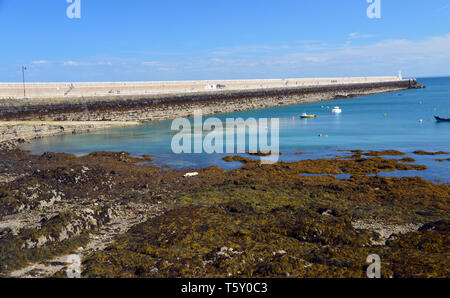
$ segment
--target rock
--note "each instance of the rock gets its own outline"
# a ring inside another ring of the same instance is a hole
[[[192,177],[197,176],[200,174],[197,172],[193,172],[191,173],[187,173],[183,176],[186,177]]]
[[[287,254],[287,252],[283,250],[278,250],[277,252],[273,252],[274,257],[275,256],[277,255],[281,256]]]
[[[333,213],[333,211],[329,209],[327,210],[321,214],[323,215],[321,216],[331,216]]]

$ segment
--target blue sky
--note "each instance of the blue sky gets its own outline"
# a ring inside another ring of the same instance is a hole
[[[21,81],[21,65],[28,66],[27,81],[91,81],[224,79],[390,75],[402,70],[406,76],[435,76],[450,75],[450,0],[381,0],[381,19],[369,19],[365,11],[369,5],[365,0],[207,0],[167,0],[163,1],[143,0],[81,0],[81,19],[69,19],[66,14],[67,0],[0,0],[0,81]]]

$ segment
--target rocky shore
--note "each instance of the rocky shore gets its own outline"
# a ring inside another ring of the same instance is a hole
[[[348,152],[348,156],[325,159],[263,165],[249,156],[229,156],[226,161],[242,163],[242,167],[228,172],[217,167],[199,169],[197,176],[186,176],[187,171],[164,169],[153,164],[148,156],[132,157],[127,153],[100,152],[81,157],[65,154],[46,153],[40,157],[17,150],[0,151],[0,275],[7,277],[66,277],[73,255],[81,259],[81,277],[365,277],[367,256],[375,253],[381,256],[383,277],[449,277],[448,260],[450,233],[449,208],[450,186],[431,183],[420,178],[390,178],[370,175],[382,172],[398,170],[426,170],[400,152]],[[352,176],[346,179],[336,178],[343,173]],[[385,159],[382,155],[399,156],[394,159]]]
[[[426,166],[416,164],[414,159],[398,151],[348,151],[346,156],[263,165],[250,154],[223,158],[228,162],[239,162],[243,166],[230,172],[216,167],[195,170],[197,175],[188,175],[190,171],[169,169],[153,164],[150,156],[133,157],[128,153],[97,152],[79,157],[69,154],[46,153],[40,156],[32,155],[17,148],[17,143],[40,137],[64,133],[79,133],[91,130],[137,124],[141,122],[188,116],[196,109],[201,108],[205,114],[210,114],[347,97],[416,88],[416,82],[407,85],[377,86],[345,86],[351,89],[315,90],[272,90],[268,93],[219,93],[213,98],[179,98],[157,102],[153,99],[114,99],[106,104],[92,99],[87,101],[92,121],[83,121],[87,115],[83,104],[47,103],[44,108],[41,101],[12,103],[1,117],[0,131],[2,148],[0,152],[0,277],[67,277],[74,260],[79,259],[80,277],[366,277],[367,257],[377,253],[382,259],[382,277],[449,277],[448,260],[450,237],[450,186],[427,181],[419,177],[393,178],[377,176],[381,172],[426,170]],[[444,152],[415,151],[417,155],[438,155]],[[345,173],[349,178],[338,178]]]
[[[0,150],[12,150],[22,143],[34,139],[63,134],[73,134],[84,133],[97,130],[109,129],[119,127],[138,125],[140,122],[126,121],[48,121],[0,121]]]

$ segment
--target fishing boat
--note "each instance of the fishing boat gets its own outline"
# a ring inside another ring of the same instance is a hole
[[[342,109],[339,109],[341,108],[337,106],[333,108],[332,113],[335,114],[341,114],[342,113]]]
[[[435,119],[439,122],[450,122],[450,118],[443,118],[436,116],[435,115]]]
[[[300,117],[303,119],[311,119],[316,118],[316,115],[308,115],[307,113],[303,113]]]

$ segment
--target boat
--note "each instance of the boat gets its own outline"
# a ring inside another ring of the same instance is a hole
[[[339,109],[341,108],[337,106],[333,108],[332,113],[335,114],[341,114],[342,113],[342,109]]]
[[[307,113],[303,113],[300,117],[303,119],[311,119],[316,118],[316,115],[308,115]]]
[[[435,115],[435,119],[439,122],[450,122],[450,118],[443,118],[436,116]]]

